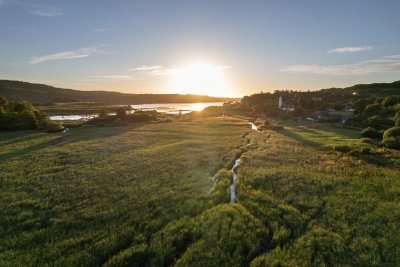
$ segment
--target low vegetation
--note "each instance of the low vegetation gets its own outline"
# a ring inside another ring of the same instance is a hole
[[[140,266],[147,264],[157,266],[156,262],[171,262],[163,259],[165,253],[172,257],[165,247],[157,245],[158,236],[186,218],[204,218],[204,224],[198,224],[196,230],[187,237],[182,231],[182,238],[190,245],[192,236],[199,242],[191,248],[194,254],[186,253],[188,260],[207,242],[213,242],[205,229],[211,224],[216,222],[215,231],[230,213],[247,220],[253,216],[232,207],[221,207],[203,214],[212,204],[209,197],[209,191],[213,184],[213,177],[222,167],[230,165],[236,154],[236,148],[242,146],[242,135],[249,130],[244,120],[230,117],[192,118],[190,123],[184,122],[142,124],[138,123],[120,127],[84,127],[73,129],[61,134],[50,134],[34,131],[0,132],[0,178],[2,189],[0,196],[1,239],[0,266],[59,265],[92,266],[96,265],[115,266],[133,265]],[[170,244],[178,256],[184,253],[186,249],[184,241]],[[220,212],[222,217],[213,222],[212,215]],[[167,233],[162,240],[167,243]]]
[[[49,132],[58,132],[63,130],[64,128],[62,124],[57,122],[52,122],[45,113],[38,111],[34,106],[29,103],[20,101],[9,101],[2,97],[0,97],[0,130],[24,130],[39,129],[43,129]]]
[[[305,125],[293,123],[285,126],[284,131],[266,131],[248,134],[251,149],[242,155],[242,159],[238,173],[238,202],[260,220],[269,231],[271,239],[267,253],[252,260],[251,266],[397,266],[400,262],[400,256],[397,250],[397,245],[400,241],[400,235],[396,229],[400,226],[400,207],[398,202],[400,183],[398,178],[400,163],[400,153],[380,148],[374,145],[358,143],[357,131],[336,128],[323,125]],[[329,149],[333,143],[348,148],[344,151],[337,151]]]

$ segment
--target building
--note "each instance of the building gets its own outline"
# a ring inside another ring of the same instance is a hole
[[[278,104],[279,109],[286,111],[291,111],[289,112],[295,111],[295,108],[293,104],[287,104],[283,102],[283,98],[280,96],[279,95]]]

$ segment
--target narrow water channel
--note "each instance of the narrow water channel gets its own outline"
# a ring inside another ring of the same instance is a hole
[[[248,123],[251,125],[251,129],[257,131],[259,131],[257,127],[254,123],[250,122]]]
[[[237,176],[236,169],[239,164],[240,160],[240,155],[239,158],[236,159],[232,168],[231,167],[232,177],[232,183],[230,187],[230,203],[234,203],[235,201],[235,196],[236,198],[235,191],[235,185]],[[248,123],[251,125],[251,129],[258,132],[258,128],[257,127],[254,123],[250,122]]]
[[[236,170],[237,167],[240,161],[240,158],[236,159],[234,164],[231,170],[233,175],[232,183],[230,187],[230,203],[234,203],[235,201],[235,184],[237,175]]]

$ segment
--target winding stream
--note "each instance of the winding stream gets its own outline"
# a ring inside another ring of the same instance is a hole
[[[235,161],[233,167],[231,168],[232,176],[233,174],[232,183],[230,187],[230,203],[234,203],[235,201],[235,196],[236,198],[235,191],[235,184],[237,176],[236,169],[239,164],[240,160],[240,155]],[[251,129],[258,132],[257,126],[254,123],[250,122],[248,123],[251,125]]]
[[[235,170],[237,167],[240,161],[240,157],[236,159],[234,165],[231,170],[233,175],[232,183],[230,187],[230,203],[234,203],[235,201],[235,185],[237,174]]]
[[[251,125],[251,129],[257,131],[259,131],[257,127],[254,123],[250,122],[248,123]]]

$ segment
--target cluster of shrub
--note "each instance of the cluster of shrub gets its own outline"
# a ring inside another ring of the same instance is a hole
[[[284,128],[283,126],[277,123],[273,122],[269,120],[265,120],[263,124],[259,125],[257,125],[257,130],[261,131],[266,130],[283,130]]]
[[[355,112],[356,114],[354,117],[348,120],[347,124],[364,128],[360,135],[363,137],[377,139],[381,139],[381,144],[389,148],[400,149],[400,96],[390,96],[383,98],[359,100],[355,105],[357,108]]]
[[[0,97],[0,130],[4,131],[15,130],[21,130],[42,129],[48,132],[58,132],[64,130],[64,127],[61,123],[52,121],[49,118],[45,113],[39,111],[31,104],[27,102],[19,101],[9,101],[2,97]]]
[[[131,123],[135,123],[155,121],[157,120],[158,115],[156,111],[137,111],[131,114],[127,114],[127,111],[123,108],[119,108],[114,115],[110,115],[105,111],[101,112],[98,117],[94,118],[87,122],[88,125],[101,126],[122,126],[127,125]]]
[[[352,90],[334,88],[310,92],[282,91],[276,91],[273,93],[260,93],[249,96],[245,96],[242,100],[242,107],[254,113],[262,113],[274,117],[278,117],[285,119],[308,116],[316,112],[316,110],[343,110],[347,107],[351,107],[354,111],[354,116],[346,121],[346,125],[355,126],[360,128],[364,128],[361,135],[368,138],[380,139],[382,145],[389,148],[400,149],[400,98],[399,94],[373,98],[368,97],[364,94],[351,92]],[[278,109],[278,99],[281,95],[287,105],[289,103],[294,105],[296,111],[288,112]],[[327,122],[327,123],[340,121],[341,115],[329,115],[317,120],[320,122]]]

